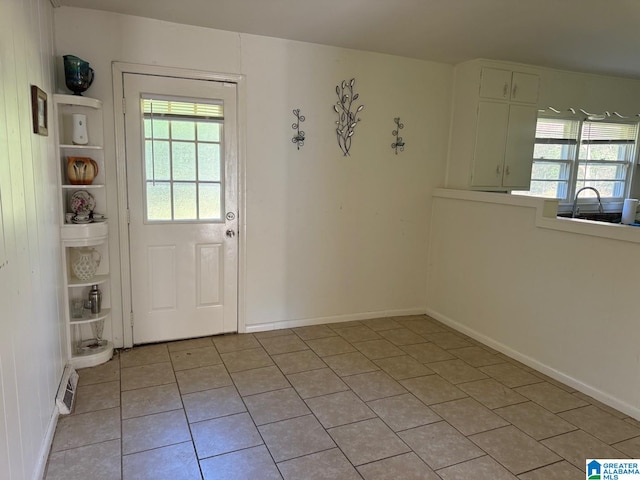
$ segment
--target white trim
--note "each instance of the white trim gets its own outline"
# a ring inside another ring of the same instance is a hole
[[[38,460],[35,466],[33,476],[33,480],[40,480],[44,478],[45,471],[57,424],[59,413],[57,406],[54,405],[41,446],[39,455],[38,456]]]
[[[609,406],[634,418],[640,418],[640,407],[631,405],[592,386],[584,383],[533,358],[523,354],[502,343],[498,342],[487,336],[427,307],[426,314],[460,332],[465,334],[502,353],[558,381],[592,397]]]
[[[124,121],[120,121],[123,116],[123,104],[121,99],[124,98],[123,74],[128,73],[146,75],[236,83],[237,94],[238,170],[238,203],[239,225],[243,226],[239,235],[238,252],[238,332],[245,332],[245,300],[244,291],[246,275],[245,249],[246,225],[245,175],[246,107],[245,99],[246,95],[245,75],[221,73],[161,66],[113,62],[112,67],[117,176],[118,200],[118,218],[120,245],[120,255],[122,295],[122,336],[125,349],[133,346],[133,336],[130,318],[132,308],[128,226],[127,219],[127,181]]]
[[[247,93],[247,87],[244,75],[239,75],[236,80],[237,102],[236,116],[237,120],[237,167],[238,195],[237,202],[239,219],[238,220],[238,307],[237,311],[238,319],[238,333],[246,333],[246,304],[245,300],[246,284],[246,244],[248,224],[247,224],[246,201],[246,150],[247,128],[246,117],[247,107],[246,103]]]
[[[424,307],[417,307],[408,309],[358,313],[323,317],[316,317],[304,319],[286,320],[250,325],[246,325],[246,333],[251,333],[281,329],[316,325],[330,323],[338,323],[359,320],[365,320],[386,317],[395,317],[411,315],[424,315],[425,311]]]

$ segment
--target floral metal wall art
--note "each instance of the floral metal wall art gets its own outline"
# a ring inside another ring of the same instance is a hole
[[[400,117],[396,117],[393,119],[396,125],[396,129],[392,131],[392,135],[396,137],[395,143],[392,143],[391,148],[395,150],[395,154],[398,155],[398,150],[403,153],[405,144],[403,138],[399,134],[400,129],[404,129],[404,125],[400,121]]]
[[[341,84],[336,86],[336,93],[338,97],[338,101],[334,105],[334,110],[338,116],[338,120],[335,122],[337,126],[336,131],[338,144],[345,156],[349,155],[352,139],[355,132],[355,128],[361,119],[356,115],[364,109],[364,105],[355,107],[354,103],[358,98],[360,94],[354,93],[355,78],[352,78],[348,83],[345,79]]]
[[[296,134],[292,138],[292,143],[296,144],[298,150],[304,145],[305,137],[305,132],[300,129],[300,123],[305,121],[305,117],[302,115],[300,115],[300,109],[294,109],[293,113],[297,120],[296,122],[292,124],[292,129],[296,130]]]

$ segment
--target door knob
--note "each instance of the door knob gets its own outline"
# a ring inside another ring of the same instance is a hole
[[[235,236],[235,231],[230,229],[227,229],[225,233],[227,237],[232,238]]]

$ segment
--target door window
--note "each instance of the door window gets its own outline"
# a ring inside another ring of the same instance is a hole
[[[144,130],[144,148],[145,222],[211,222],[222,221],[224,191],[223,172],[223,134],[224,114],[222,102],[142,95]]]

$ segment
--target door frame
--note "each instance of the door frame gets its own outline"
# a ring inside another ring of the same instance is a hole
[[[126,137],[124,117],[124,85],[123,77],[125,73],[133,74],[225,82],[236,83],[236,97],[238,148],[237,156],[238,186],[238,302],[237,308],[238,316],[238,333],[246,333],[245,306],[246,262],[246,176],[245,169],[246,147],[246,90],[245,75],[239,74],[220,73],[181,68],[118,62],[112,62],[116,157],[116,167],[118,198],[118,218],[122,304],[122,335],[124,348],[133,347],[132,307],[130,263],[126,152],[125,143]],[[113,325],[115,335],[118,326]]]

